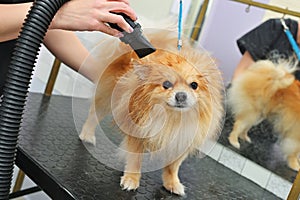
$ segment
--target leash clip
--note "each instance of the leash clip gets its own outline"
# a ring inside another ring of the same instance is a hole
[[[284,30],[289,30],[289,29],[285,22],[283,18],[280,19],[282,25],[284,28]]]

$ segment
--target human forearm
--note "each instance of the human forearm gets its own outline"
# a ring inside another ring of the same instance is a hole
[[[97,74],[93,64],[89,63],[93,61],[89,57],[89,62],[85,60],[88,58],[89,54],[88,50],[83,46],[81,42],[75,34],[74,32],[61,30],[49,30],[45,36],[44,43],[49,50],[60,60],[65,64],[86,77],[92,81],[96,80],[95,74]],[[82,64],[89,65],[88,67]]]
[[[254,63],[254,61],[252,57],[248,51],[246,51],[243,55],[234,72],[232,80],[233,79],[235,79],[246,70],[248,69],[250,65]]]
[[[25,18],[32,4],[33,3],[25,3],[21,4],[0,4],[0,42],[11,40],[17,38]]]
[[[45,46],[60,60],[65,64],[71,67],[75,70],[78,71],[84,59],[88,56],[88,52],[81,43],[80,41],[74,33],[70,31],[58,30],[49,30],[46,34],[44,41]]]

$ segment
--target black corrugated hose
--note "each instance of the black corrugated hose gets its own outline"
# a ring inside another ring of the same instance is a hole
[[[14,164],[18,137],[21,124],[22,116],[24,109],[29,86],[33,70],[34,64],[36,61],[39,49],[49,25],[58,9],[69,0],[36,0],[30,10],[26,18],[25,22],[18,38],[16,44],[11,60],[3,94],[0,110],[0,200],[4,200],[8,199],[11,185]]]

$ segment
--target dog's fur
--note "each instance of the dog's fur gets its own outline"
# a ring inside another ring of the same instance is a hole
[[[273,64],[271,61],[266,60],[262,61],[259,61],[250,66],[247,70],[232,82],[232,85],[228,92],[228,103],[232,110],[235,120],[233,129],[229,136],[229,141],[235,148],[240,148],[240,144],[238,138],[251,142],[251,140],[248,136],[247,133],[250,128],[265,119],[271,121],[274,126],[276,132],[280,133],[281,147],[287,158],[288,166],[292,169],[299,170],[300,138],[300,82],[290,73],[294,70],[289,63],[285,63]]]
[[[124,139],[121,146],[127,152],[125,171],[121,179],[121,186],[127,190],[134,190],[138,188],[141,175],[141,168],[142,152],[149,151],[155,155],[158,151],[167,163],[163,171],[163,184],[165,188],[175,194],[184,195],[184,187],[180,182],[178,175],[179,168],[184,159],[202,145],[205,139],[215,137],[219,130],[223,115],[222,94],[223,87],[220,73],[210,56],[206,53],[193,49],[189,43],[185,42],[180,52],[176,50],[177,36],[169,31],[159,31],[146,35],[151,43],[156,47],[157,51],[139,60],[133,51],[120,55],[116,54],[116,58],[104,71],[97,86],[96,93],[88,118],[83,127],[80,137],[83,141],[95,143],[95,129],[99,121],[108,114],[112,112],[114,120],[124,134]],[[194,90],[190,84],[195,81],[198,85]],[[116,48],[128,48],[120,44]],[[165,80],[173,84],[168,85]]]

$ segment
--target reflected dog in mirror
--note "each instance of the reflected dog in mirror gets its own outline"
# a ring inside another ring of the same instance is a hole
[[[265,119],[267,119],[273,124],[275,131],[279,133],[280,140],[280,144],[282,151],[286,157],[288,166],[294,170],[299,170],[300,166],[299,162],[300,148],[300,82],[296,80],[292,73],[295,71],[295,67],[291,64],[282,62],[275,64],[268,60],[261,60],[263,61],[258,61],[252,65],[242,74],[238,78],[234,79],[231,86],[228,91],[228,104],[232,111],[235,120],[233,129],[228,138],[231,145],[239,149],[240,145],[238,138],[251,143],[251,140],[247,133],[251,127],[257,125]]]

